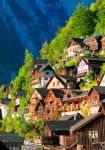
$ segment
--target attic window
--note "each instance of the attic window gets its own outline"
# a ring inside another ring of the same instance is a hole
[[[55,82],[53,82],[53,86],[55,86]]]
[[[57,81],[57,85],[59,85],[59,81]]]

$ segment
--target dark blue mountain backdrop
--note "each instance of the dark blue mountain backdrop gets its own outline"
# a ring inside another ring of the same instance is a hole
[[[43,42],[46,40],[49,41],[53,38],[59,26],[64,26],[66,22],[79,2],[83,2],[85,5],[89,6],[94,0],[1,0],[0,3],[0,84],[7,83],[15,76],[22,64],[24,56],[24,52],[26,48],[31,51],[34,55],[36,57],[40,56],[39,55],[39,51]]]

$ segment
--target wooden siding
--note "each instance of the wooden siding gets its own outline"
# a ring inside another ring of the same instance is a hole
[[[89,123],[85,126],[79,130],[78,130],[77,134],[78,138],[78,145],[83,145],[83,149],[81,150],[93,150],[92,145],[92,143],[100,142],[104,142],[105,140],[105,116],[103,115],[99,117],[90,123]],[[98,138],[96,139],[89,139],[89,131],[98,131]]]

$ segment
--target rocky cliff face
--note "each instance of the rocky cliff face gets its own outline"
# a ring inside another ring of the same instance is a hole
[[[0,80],[3,81],[9,81],[12,75],[12,78],[18,70],[22,63],[25,48],[26,48],[33,52],[34,55],[37,56],[39,55],[39,50],[41,47],[42,43],[46,40],[50,41],[53,38],[56,31],[58,27],[64,25],[66,20],[69,18],[78,3],[79,2],[83,2],[88,6],[90,5],[93,0],[42,0],[1,0],[0,3]]]

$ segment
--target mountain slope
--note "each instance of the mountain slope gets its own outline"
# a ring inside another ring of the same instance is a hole
[[[59,26],[64,26],[65,22],[69,17],[72,13],[76,6],[79,2],[84,2],[88,7],[94,0],[82,0],[30,0],[3,0],[1,1],[0,2],[0,77],[1,83],[6,82],[13,78],[21,65],[24,56],[24,52],[25,48],[26,48],[32,51],[35,56],[39,56],[39,50],[41,47],[42,43],[46,40],[50,41],[53,38],[56,31]]]

